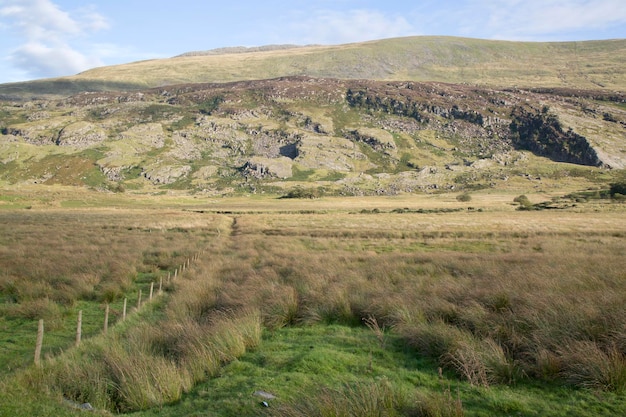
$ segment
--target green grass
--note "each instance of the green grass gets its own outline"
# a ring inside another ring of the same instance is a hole
[[[313,401],[325,389],[342,391],[347,386],[387,383],[394,392],[408,393],[408,403],[424,401],[423,393],[430,393],[428,398],[451,391],[451,399],[460,398],[466,416],[514,415],[519,416],[620,416],[626,409],[626,402],[623,397],[608,393],[600,394],[583,390],[574,391],[546,384],[531,383],[513,387],[493,387],[488,389],[470,386],[447,374],[440,378],[436,365],[419,357],[396,343],[390,334],[386,349],[381,349],[377,339],[368,329],[337,326],[314,326],[303,328],[288,328],[273,332],[266,332],[259,347],[221,369],[219,376],[197,387],[175,404],[130,414],[132,416],[179,416],[183,415],[242,416],[276,415],[278,409]],[[21,402],[14,402],[17,388],[13,387],[0,394],[3,399],[3,411],[15,416],[38,415],[74,415],[76,412],[57,402],[25,395],[20,397]],[[258,391],[265,391],[275,395],[276,399],[266,399],[253,394]],[[266,400],[270,407],[266,408],[260,404]]]
[[[368,329],[330,325],[293,328],[287,328],[265,333],[261,344],[258,348],[223,368],[219,377],[197,387],[194,392],[177,404],[159,411],[160,415],[173,415],[203,409],[216,416],[249,415],[258,415],[264,411],[260,401],[269,401],[271,409],[284,405],[297,402],[316,395],[321,388],[340,388],[345,385],[368,381],[389,380],[396,384],[410,386],[417,383],[437,386],[437,372],[433,365],[401,351],[381,349],[375,336]],[[257,391],[265,391],[277,396],[276,400],[267,400],[252,394]]]
[[[155,410],[131,414],[133,416],[169,416],[192,415],[200,410],[210,416],[244,416],[275,415],[277,409],[305,403],[315,398],[323,389],[340,390],[347,386],[386,383],[396,392],[408,393],[408,404],[421,400],[420,393],[443,394],[451,389],[451,398],[460,397],[466,416],[484,416],[503,415],[530,416],[615,416],[626,410],[626,400],[615,394],[597,394],[590,391],[573,391],[546,384],[523,384],[512,388],[506,387],[478,388],[457,380],[453,375],[445,374],[441,378],[436,364],[407,349],[393,334],[387,334],[386,349],[381,347],[375,335],[369,329],[331,325],[325,326],[317,325],[309,327],[284,328],[273,332],[265,332],[261,345],[223,368],[218,377],[198,386],[178,403]],[[263,390],[274,395],[277,399],[266,399],[253,393]],[[269,402],[269,409],[264,408],[261,401]]]

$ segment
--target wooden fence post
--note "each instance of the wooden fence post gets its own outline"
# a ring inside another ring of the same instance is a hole
[[[75,344],[78,348],[81,342],[82,332],[82,310],[79,310],[78,315],[77,325],[76,336],[76,340]]]
[[[141,306],[142,291],[140,288],[139,290],[137,304],[137,308],[138,310]]]
[[[35,353],[34,362],[36,366],[40,366],[40,360],[43,341],[44,331],[44,320],[40,318],[38,325],[38,331],[37,336]]]
[[[105,309],[105,313],[104,326],[103,332],[106,336],[108,329],[109,314],[109,310],[110,308],[109,303],[106,303]]]
[[[163,282],[163,278],[161,275],[159,283],[159,291],[158,291],[160,295],[162,292]]]
[[[123,308],[123,313],[122,320],[124,321],[126,319],[127,305],[127,298],[124,299]]]
[[[152,301],[153,295],[154,286],[154,282],[151,282],[150,288],[149,299],[151,301]]]

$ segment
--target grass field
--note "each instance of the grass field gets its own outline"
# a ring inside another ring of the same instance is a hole
[[[470,202],[459,202],[453,194],[303,200],[251,197],[200,199],[182,195],[142,196],[66,192],[62,187],[39,193],[24,190],[7,194],[0,209],[0,376],[0,415],[79,415],[75,405],[89,402],[100,416],[123,412],[135,416],[165,415],[256,416],[484,416],[499,415],[534,416],[614,416],[626,414],[626,258],[626,205],[606,200],[583,202],[560,210],[518,211],[513,203],[514,194],[492,192],[474,193]],[[165,287],[164,294],[120,322],[121,302],[126,296],[134,307],[138,291],[174,272],[189,259],[188,269]],[[32,365],[37,321],[42,318],[47,322],[42,366]],[[77,310],[84,310],[85,338],[80,347],[73,347]],[[104,302],[111,304],[114,319],[106,336],[100,331]],[[528,195],[536,203],[547,196]]]

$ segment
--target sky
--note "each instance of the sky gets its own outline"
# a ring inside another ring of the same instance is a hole
[[[249,0],[242,1],[152,0],[0,0],[0,83],[14,82],[75,74],[91,68],[156,58],[167,58],[187,52],[234,46],[258,46],[274,44],[340,44],[403,36],[457,36],[487,39],[535,41],[572,41],[626,38],[626,0],[388,0],[384,1],[356,0]]]

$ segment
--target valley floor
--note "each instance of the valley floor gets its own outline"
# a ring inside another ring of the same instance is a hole
[[[255,195],[226,198],[200,198],[189,195],[115,195],[59,188],[35,188],[4,192],[0,209],[0,361],[0,415],[81,415],[70,405],[90,402],[97,414],[247,416],[328,416],[333,415],[462,416],[514,415],[523,416],[614,416],[626,414],[626,329],[623,318],[626,314],[626,205],[616,201],[586,198],[557,200],[548,195],[528,194],[532,204],[551,200],[552,208],[519,211],[515,192],[473,192],[469,201],[459,201],[454,194],[404,195],[394,197],[289,199]],[[46,319],[42,367],[32,365],[37,320]],[[78,310],[84,311],[84,342],[73,348]],[[106,335],[100,326],[106,304],[111,310],[111,323]],[[164,290],[149,303],[146,294],[162,285]],[[131,306],[127,320],[121,320],[124,299]],[[145,305],[137,297],[142,289]]]

